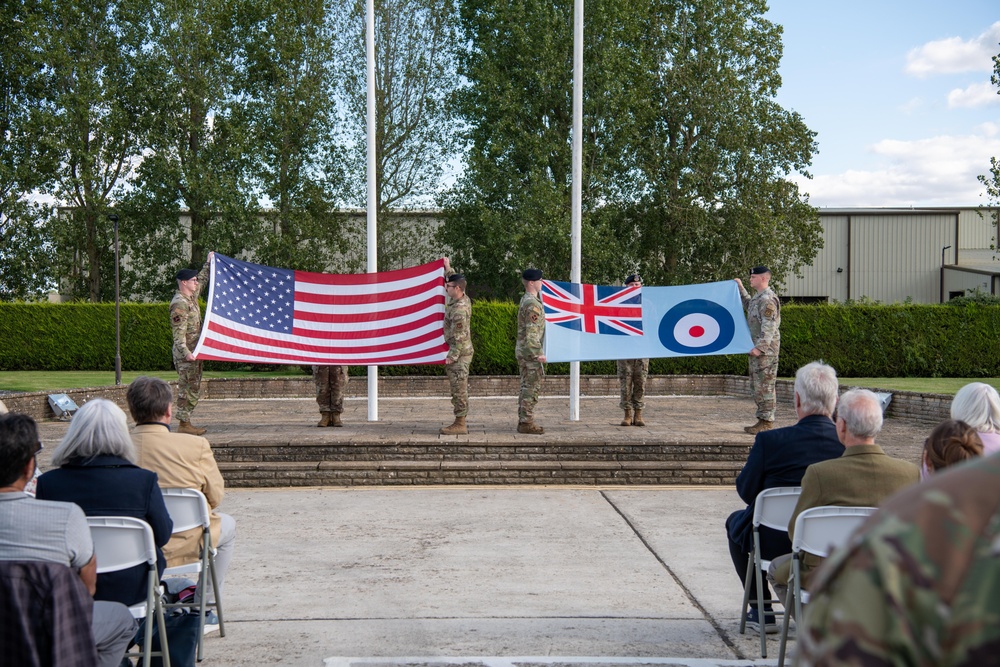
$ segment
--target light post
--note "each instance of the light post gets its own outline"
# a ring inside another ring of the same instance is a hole
[[[119,268],[120,264],[119,245],[119,228],[118,226],[119,216],[111,213],[108,217],[112,222],[114,226],[115,277],[115,318],[116,340],[115,367],[115,385],[119,387],[122,383],[121,378],[120,330],[120,283]]]
[[[945,252],[953,246],[947,245],[942,248],[941,253],[940,283],[940,302],[944,304],[944,282]]]

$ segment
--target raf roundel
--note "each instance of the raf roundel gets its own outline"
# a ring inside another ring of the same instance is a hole
[[[733,340],[735,333],[735,324],[731,315],[724,307],[717,303],[703,299],[691,299],[680,303],[671,308],[661,320],[658,331],[659,338],[664,347],[679,354],[710,354],[726,348]]]

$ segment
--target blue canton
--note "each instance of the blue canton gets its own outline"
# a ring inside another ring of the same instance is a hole
[[[212,312],[237,324],[277,333],[291,333],[293,325],[295,280],[293,271],[268,267],[223,257],[216,254],[215,259],[215,272]]]

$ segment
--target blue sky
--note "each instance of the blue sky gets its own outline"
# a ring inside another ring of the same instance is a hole
[[[1000,4],[995,0],[918,0],[905,2],[881,0],[770,0],[767,18],[784,27],[781,71],[783,82],[777,101],[801,114],[809,128],[817,132],[818,151],[809,170],[814,179],[794,178],[815,207],[871,206],[973,206],[985,203],[984,189],[975,176],[988,172],[990,156],[1000,157],[1000,96],[990,82],[993,55],[1000,53]]]

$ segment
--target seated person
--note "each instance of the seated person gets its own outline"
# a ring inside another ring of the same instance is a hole
[[[921,479],[925,479],[934,473],[954,464],[983,455],[983,445],[979,435],[976,430],[964,422],[956,420],[946,420],[933,429],[931,433],[925,441],[922,458]]]
[[[224,495],[224,482],[207,439],[200,436],[170,432],[169,426],[172,418],[172,391],[168,383],[158,378],[142,376],[131,382],[127,392],[127,400],[130,412],[137,425],[132,432],[139,465],[158,474],[161,488],[193,488],[202,492],[213,511],[221,502]],[[216,572],[220,594],[232,558],[237,526],[230,515],[212,511],[210,528],[213,544],[216,548]],[[201,547],[201,528],[175,534],[163,549],[169,568],[199,560]],[[208,602],[215,602],[209,574]],[[212,613],[210,623],[217,628],[217,620]],[[200,601],[201,590],[195,598]]]
[[[836,405],[839,386],[835,370],[822,362],[812,362],[797,370],[794,387],[794,402],[798,422],[791,426],[758,432],[745,465],[736,480],[737,491],[748,507],[731,514],[725,523],[732,560],[741,582],[745,576],[753,546],[752,523],[756,497],[763,490],[776,487],[799,486],[806,469],[810,464],[840,456],[845,449],[838,439],[831,416]],[[770,559],[790,551],[791,545],[786,532],[760,527],[762,558]],[[766,606],[764,619],[760,618],[757,608],[756,577],[751,579],[750,608],[746,624],[753,630],[778,631],[774,616]],[[771,594],[764,582],[763,598],[768,600]]]
[[[139,468],[135,463],[135,449],[130,438],[125,414],[116,404],[104,399],[91,399],[76,412],[65,435],[53,453],[52,464],[59,467],[43,474],[38,481],[37,498],[75,503],[89,516],[127,516],[144,520],[151,527],[157,549],[157,569],[161,574],[166,564],[161,549],[170,539],[173,524],[164,502],[155,473]],[[147,594],[147,568],[144,563],[125,570],[98,575],[96,598],[131,605],[145,601]]]
[[[964,386],[957,392],[951,404],[950,415],[952,419],[963,421],[977,431],[983,444],[983,455],[987,456],[993,453],[1000,452],[1000,394],[993,386],[980,382],[975,382]]]
[[[890,457],[874,442],[883,425],[882,409],[877,396],[869,390],[853,389],[840,397],[835,431],[846,449],[841,457],[814,464],[808,467],[802,480],[802,491],[789,523],[789,537],[794,540],[794,525],[799,514],[808,509],[823,506],[875,507],[891,495],[904,488],[919,481],[919,469],[912,463]],[[791,557],[790,553],[772,560],[767,577],[783,600],[787,590]],[[810,571],[821,563],[822,559],[805,553],[800,565],[805,589]]]
[[[96,590],[96,562],[90,530],[83,512],[75,504],[40,500],[27,496],[22,489],[33,478],[36,466],[35,456],[41,447],[35,422],[27,415],[9,414],[0,417],[0,561],[43,561],[65,565],[77,572],[91,596]],[[92,634],[100,667],[118,667],[137,629],[136,623],[126,606],[118,602],[93,601]],[[4,652],[3,660],[13,660],[12,656]]]

